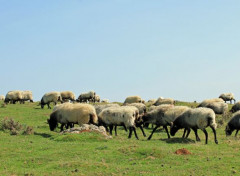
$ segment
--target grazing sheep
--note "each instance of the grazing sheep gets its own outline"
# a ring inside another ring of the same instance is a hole
[[[237,137],[238,132],[240,129],[240,112],[235,112],[237,113],[233,114],[233,116],[228,123],[225,130],[226,136],[227,136],[231,135],[234,130],[236,130],[235,137]]]
[[[90,92],[80,94],[77,100],[77,101],[81,102],[85,102],[89,101],[90,102],[91,101],[95,103],[95,97],[96,93],[93,91],[88,91]]]
[[[44,94],[41,100],[40,105],[41,103],[41,108],[43,109],[45,104],[49,105],[48,106],[48,109],[51,109],[50,104],[52,102],[54,102],[56,106],[58,100],[59,101],[62,103],[62,100],[60,92],[54,91],[55,92],[51,92]]]
[[[6,104],[10,102],[14,104],[18,101],[21,103],[23,103],[23,98],[22,91],[17,90],[15,91],[10,91],[6,94],[4,102],[6,103]]]
[[[196,137],[196,140],[199,141],[199,139],[197,133],[197,129],[201,129],[204,133],[206,138],[206,145],[208,142],[208,134],[205,128],[209,126],[210,126],[213,131],[215,140],[215,143],[218,144],[217,138],[216,135],[216,129],[217,125],[215,121],[215,114],[213,110],[212,109],[200,107],[201,108],[190,109],[186,111],[181,115],[177,118],[176,118],[171,127],[170,133],[173,137],[177,131],[182,128],[186,128],[188,130],[188,134],[192,128],[193,129],[195,133]]]
[[[144,115],[142,114],[146,113],[146,108],[145,104],[141,103],[132,103],[130,104],[126,104],[123,106],[132,106],[136,107],[139,111],[139,115]]]
[[[227,112],[228,108],[228,104],[223,102],[213,102],[209,101],[211,102],[206,103],[208,102],[201,103],[198,107],[204,107],[212,109],[216,114],[225,114]]]
[[[173,99],[169,98],[162,99],[162,97],[159,97],[155,103],[153,105],[157,106],[163,104],[175,104],[175,101]]]
[[[70,100],[74,102],[75,100],[75,94],[73,92],[69,91],[64,91],[60,92],[63,102],[64,101],[69,101]]]
[[[137,103],[142,103],[143,101],[140,96],[129,96],[125,99],[124,104]]]
[[[4,95],[0,95],[0,101],[1,101],[5,100],[5,96]]]
[[[152,99],[148,100],[148,103],[153,104],[158,100],[156,99]]]
[[[173,121],[179,116],[187,110],[190,108],[186,106],[161,106],[161,107],[148,113],[143,116],[143,121],[146,122],[156,124],[156,126],[153,130],[151,134],[148,138],[149,141],[151,139],[154,132],[161,126],[163,126],[168,136],[169,139],[170,137],[167,127],[168,126],[170,126]]]
[[[24,101],[28,101],[29,100],[31,102],[33,102],[33,98],[32,91],[22,91],[23,101],[24,104]]]
[[[98,120],[95,109],[92,105],[86,104],[76,104],[66,103],[64,104],[59,106],[51,113],[50,118],[48,121],[50,129],[52,132],[57,126],[59,122],[61,125],[61,131],[63,131],[64,124],[65,125],[66,125],[70,123],[77,124],[81,125],[89,123],[93,124],[97,124],[98,122]]]
[[[239,111],[240,109],[240,101],[238,102],[233,105],[231,110],[229,111],[233,113]]]
[[[133,130],[136,138],[137,140],[138,138],[135,127],[136,113],[137,112],[133,109],[135,108],[123,107],[110,107],[105,109],[99,114],[99,125],[103,125],[104,127],[109,126],[110,128],[110,133],[113,128],[113,126],[120,126],[125,125],[125,127],[129,128],[129,134],[128,138],[131,138],[132,134],[132,132]]]
[[[109,103],[109,99],[104,99],[100,102],[105,103]]]
[[[223,99],[219,98],[214,98],[212,99],[207,99],[201,102],[198,106],[199,107],[206,107],[209,103],[218,102],[224,103]]]
[[[96,103],[94,106],[97,114],[99,117],[100,112],[105,109],[111,107],[120,107],[120,105],[118,104],[100,104],[96,105]]]
[[[232,101],[233,99],[235,104],[236,101],[234,97],[233,93],[224,93],[219,96],[219,98],[223,99],[225,102],[226,104],[227,100],[228,102],[229,100],[232,105]]]

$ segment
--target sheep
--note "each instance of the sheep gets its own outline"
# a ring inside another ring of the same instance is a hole
[[[77,101],[81,102],[85,102],[89,101],[90,102],[91,101],[95,103],[95,97],[96,93],[93,91],[88,91],[90,92],[80,94],[77,100]]]
[[[169,98],[162,99],[162,97],[159,97],[155,103],[153,105],[157,106],[163,104],[175,104],[175,101],[173,99]]]
[[[216,131],[217,125],[215,121],[215,114],[213,110],[209,108],[199,107],[201,108],[198,108],[190,109],[186,111],[177,118],[174,121],[171,127],[170,132],[170,133],[173,137],[177,131],[182,128],[186,128],[188,130],[188,134],[192,128],[195,133],[197,142],[198,141],[200,140],[197,134],[197,129],[201,129],[204,132],[205,136],[205,142],[207,145],[208,141],[208,134],[205,128],[209,126],[210,126],[214,134],[215,143],[218,144],[217,138],[216,135]]]
[[[205,107],[210,103],[217,102],[224,103],[223,99],[219,98],[214,98],[212,99],[207,99],[201,102],[198,106],[199,107]]]
[[[29,100],[31,102],[33,102],[33,98],[32,91],[22,91],[23,101],[24,104],[24,101],[28,101]]]
[[[170,126],[173,121],[184,112],[190,108],[186,106],[161,106],[161,107],[148,113],[143,116],[143,121],[146,122],[156,124],[156,126],[153,130],[151,134],[148,138],[149,141],[151,139],[154,132],[161,126],[163,126],[168,136],[169,139],[170,137],[167,127],[168,126]]]
[[[5,100],[5,96],[4,95],[0,95],[0,101],[1,101]]]
[[[60,92],[60,93],[63,101],[67,101],[71,100],[73,103],[75,100],[75,94],[73,92],[69,91],[64,91]]]
[[[236,112],[232,117],[228,123],[225,129],[226,136],[230,136],[235,129],[236,129],[235,137],[237,137],[238,132],[240,129],[240,112]]]
[[[148,103],[153,104],[158,100],[156,99],[152,99],[148,100]]]
[[[109,103],[109,99],[104,99],[100,102],[105,103]]]
[[[99,103],[98,105],[94,105],[97,115],[99,116],[100,112],[104,109],[108,108],[109,107],[120,107],[120,105],[118,104],[102,104],[100,105]]]
[[[23,96],[22,91],[17,90],[15,91],[10,91],[6,94],[4,102],[6,103],[6,104],[10,102],[14,104],[18,101],[20,101],[20,103],[23,103]]]
[[[50,115],[50,119],[47,120],[48,123],[51,131],[53,131],[57,126],[59,122],[61,125],[61,131],[63,131],[63,126],[70,123],[77,124],[81,125],[89,123],[96,125],[98,124],[98,118],[95,109],[92,105],[86,104],[77,104],[65,103],[65,104],[58,106]]]
[[[219,98],[223,99],[225,102],[226,104],[227,100],[228,102],[229,100],[232,105],[232,101],[233,99],[235,104],[236,101],[234,97],[234,94],[232,93],[224,93],[219,96]]]
[[[138,138],[135,127],[136,113],[137,112],[133,109],[135,108],[124,107],[124,106],[122,107],[110,107],[103,110],[99,115],[99,125],[108,126],[110,127],[110,132],[114,125],[120,126],[118,125],[125,125],[128,129],[129,127],[129,134],[128,138],[131,138],[132,134],[132,132],[133,130],[136,138],[137,140]]]
[[[42,98],[40,104],[41,104],[41,108],[43,109],[45,104],[49,105],[48,106],[48,109],[51,109],[50,104],[52,102],[54,102],[56,106],[58,100],[59,101],[62,103],[63,103],[60,92],[54,91],[53,92],[45,93]]]
[[[124,106],[132,106],[136,107],[139,111],[139,115],[144,115],[142,114],[146,113],[146,106],[142,103],[133,103],[129,104],[125,104]]]
[[[129,96],[125,99],[124,104],[137,103],[142,103],[143,101],[140,96]]]
[[[216,114],[225,114],[227,112],[228,108],[228,104],[223,102],[211,102],[207,103],[204,103],[199,105],[198,107],[204,107],[212,109]]]
[[[100,102],[100,96],[99,95],[95,95],[95,102]]]
[[[231,110],[229,111],[233,113],[239,111],[240,109],[240,101],[238,102],[233,105]]]

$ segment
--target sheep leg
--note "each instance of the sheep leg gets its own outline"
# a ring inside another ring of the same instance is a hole
[[[136,139],[139,140],[139,139],[136,132],[136,128],[134,127],[131,128],[133,129]]]
[[[185,138],[185,134],[187,130],[185,127],[184,132],[182,138]]]
[[[208,142],[208,134],[206,130],[206,129],[201,130],[203,131],[205,135],[205,140],[206,138],[205,143],[206,145]]]
[[[117,136],[117,124],[115,127],[115,136]]]
[[[218,141],[216,136],[216,132],[215,128],[210,126],[214,134],[215,143],[218,144]]]
[[[128,138],[131,138],[132,134],[132,127],[129,127],[129,134]]]
[[[189,138],[188,137],[191,131],[190,127],[188,130],[187,128],[187,134],[185,138]]]
[[[197,129],[195,127],[193,130],[195,134],[196,138],[196,141],[200,141],[200,139],[197,133]]]
[[[113,125],[111,125],[109,126],[110,130],[110,135],[112,135]]]
[[[146,135],[142,126],[140,126],[140,128],[144,137],[146,137]]]
[[[168,136],[168,139],[170,139],[170,137],[167,126],[163,126]]]
[[[159,126],[160,128],[160,125],[157,125],[153,130],[151,134],[148,138],[149,141],[151,139],[153,134],[156,130]]]
[[[123,126],[126,132],[127,132],[127,129],[124,123]]]
[[[63,131],[63,128],[65,124],[61,124],[60,131]]]
[[[239,130],[237,130],[235,136],[236,138]]]
[[[47,103],[48,107],[48,109],[51,109],[50,104],[51,103]]]

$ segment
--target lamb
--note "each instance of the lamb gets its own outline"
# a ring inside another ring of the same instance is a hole
[[[233,114],[233,116],[228,123],[225,129],[226,136],[230,136],[234,130],[236,130],[235,137],[237,137],[238,132],[240,129],[240,112],[235,112],[237,113]]]
[[[31,102],[33,102],[33,98],[32,91],[22,91],[23,101],[24,104],[24,101],[28,101],[29,100]]]
[[[77,100],[77,101],[81,102],[85,102],[89,101],[90,102],[91,101],[95,103],[95,99],[96,93],[93,91],[88,91],[90,92],[80,94]]]
[[[219,96],[219,98],[223,99],[225,102],[226,104],[227,100],[228,102],[229,100],[232,105],[232,101],[233,99],[235,104],[236,101],[234,97],[234,94],[232,93],[224,93]]]
[[[183,106],[164,106],[162,105],[161,107],[157,109],[150,112],[149,112],[143,116],[143,120],[146,124],[146,122],[156,124],[156,126],[153,130],[151,134],[148,138],[149,141],[151,139],[153,134],[156,130],[158,128],[161,126],[163,126],[168,136],[169,139],[170,137],[167,127],[168,126],[170,126],[173,121],[184,112],[189,109],[189,107]]]
[[[204,132],[206,140],[205,142],[207,145],[208,141],[208,134],[205,128],[209,126],[210,126],[214,134],[215,142],[217,145],[218,143],[216,135],[216,131],[217,125],[215,121],[215,114],[213,110],[208,108],[200,107],[201,108],[190,109],[186,111],[177,118],[174,121],[171,127],[170,133],[173,137],[179,129],[184,128],[188,129],[188,134],[192,128],[195,132],[196,138],[197,141],[201,140],[198,137],[197,133],[197,129],[201,129]]]
[[[205,102],[200,104],[198,107],[204,107],[212,109],[216,114],[225,114],[228,110],[228,104],[223,102],[214,102],[208,101],[210,102]]]
[[[71,100],[73,103],[75,100],[75,94],[73,92],[69,91],[64,91],[60,92],[60,93],[63,101],[67,101]]]
[[[4,101],[6,104],[10,102],[14,104],[18,101],[20,101],[20,103],[23,103],[23,98],[22,91],[17,90],[15,91],[10,91],[7,93]]]
[[[95,125],[98,124],[98,118],[95,109],[92,105],[86,104],[76,104],[66,103],[62,105],[57,107],[51,114],[50,117],[51,118],[47,120],[51,131],[53,131],[57,126],[59,122],[61,125],[61,131],[63,131],[63,126],[69,123],[77,124],[81,125],[85,124],[90,123]]]
[[[239,111],[240,109],[240,101],[238,102],[233,105],[231,110],[229,111],[233,113]]]
[[[142,103],[143,101],[140,96],[129,96],[125,99],[124,104],[137,103]]]
[[[1,101],[5,100],[5,96],[4,95],[0,95],[0,101]]]
[[[56,106],[58,100],[59,101],[62,103],[63,103],[62,98],[60,92],[54,91],[52,92],[51,92],[44,94],[41,100],[40,105],[41,103],[41,108],[43,109],[46,104],[48,105],[48,109],[51,109],[50,104],[52,102],[54,102]]]
[[[153,105],[157,106],[163,104],[175,104],[175,101],[173,99],[169,98],[162,99],[162,97],[159,97],[155,103]]]
[[[99,125],[108,126],[110,127],[110,130],[114,128],[112,127],[115,125],[119,126],[120,125],[125,125],[128,129],[129,127],[129,134],[128,138],[131,138],[132,134],[132,132],[133,130],[136,138],[137,140],[138,138],[135,126],[136,112],[133,108],[125,107],[111,107],[104,109],[99,115]]]

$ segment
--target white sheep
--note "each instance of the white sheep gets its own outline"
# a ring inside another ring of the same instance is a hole
[[[5,96],[4,95],[0,95],[0,101],[1,101],[5,100]]]
[[[63,131],[64,124],[65,125],[70,123],[82,125],[89,123],[94,124],[98,124],[98,118],[95,109],[92,105],[86,104],[78,104],[66,103],[64,104],[59,106],[51,113],[50,118],[49,120],[48,118],[48,123],[51,131],[53,131],[57,126],[59,122],[61,125],[61,131]]]
[[[52,102],[54,102],[56,106],[57,102],[57,101],[61,101],[62,103],[62,100],[60,92],[54,91],[53,92],[45,93],[42,98],[40,104],[41,104],[41,108],[43,109],[45,104],[49,105],[48,106],[48,109],[51,109],[50,104]]]
[[[142,103],[143,101],[141,97],[139,96],[129,96],[125,99],[124,104],[137,103]]]
[[[204,107],[212,109],[216,114],[225,114],[228,110],[228,104],[223,102],[221,102],[207,101],[209,102],[205,101],[198,106],[199,107]]]
[[[147,113],[142,117],[144,122],[147,123],[151,123],[156,125],[148,139],[149,140],[151,139],[154,132],[161,126],[163,126],[168,136],[169,139],[170,137],[167,127],[168,126],[170,126],[173,121],[184,112],[190,108],[186,106],[166,106],[163,105],[157,109]]]
[[[71,91],[64,91],[60,92],[60,93],[63,101],[67,101],[72,100],[70,101],[75,101],[75,94]]]
[[[120,107],[120,105],[118,104],[94,104],[96,105],[92,105],[95,107],[97,115],[99,116],[100,112],[104,109],[111,107]]]
[[[226,136],[227,136],[231,135],[234,130],[236,130],[235,137],[237,137],[238,132],[240,129],[240,112],[235,112],[237,113],[234,113],[232,117],[229,121],[225,129]]]
[[[95,97],[96,93],[93,91],[88,91],[90,92],[82,93],[80,94],[77,100],[77,101],[81,102],[85,102],[89,101],[90,103],[90,101],[95,102]]]
[[[199,107],[205,107],[210,103],[217,102],[224,103],[223,99],[219,98],[214,98],[212,99],[207,99],[202,101],[198,106]]]
[[[240,101],[238,102],[233,105],[231,110],[229,111],[233,113],[239,111],[240,109]]]
[[[164,99],[161,97],[159,97],[155,103],[153,105],[157,106],[163,104],[175,104],[175,101],[173,99],[169,98],[164,98]]]
[[[132,106],[136,107],[139,111],[139,115],[144,115],[142,114],[146,113],[146,108],[145,104],[141,103],[132,103],[130,104],[126,104],[123,106]]]
[[[30,100],[28,101],[33,102],[33,98],[32,91],[22,91],[23,101],[27,101]]]
[[[234,97],[234,94],[232,93],[224,93],[220,95],[219,98],[223,99],[225,102],[230,101],[231,105],[232,104],[232,100],[234,100],[234,104],[236,101]]]
[[[94,97],[95,101],[96,102],[100,102],[100,96],[99,95],[95,95],[95,99]]]
[[[12,103],[14,104],[18,101],[20,101],[20,103],[23,103],[23,96],[22,91],[17,90],[15,91],[10,91],[6,94],[4,102],[7,103],[11,102]]]
[[[109,103],[109,99],[104,99],[100,102],[105,103]]]
[[[208,134],[205,128],[209,126],[210,126],[213,131],[215,140],[215,143],[218,144],[217,138],[216,135],[216,131],[217,125],[215,121],[215,114],[213,110],[208,108],[204,108],[202,107],[200,108],[190,109],[186,111],[181,115],[177,118],[176,118],[171,127],[170,133],[173,137],[177,131],[182,128],[184,128],[188,129],[188,134],[192,128],[195,133],[197,142],[198,141],[200,140],[198,137],[197,133],[197,129],[201,129],[204,132],[206,140],[206,145],[208,142]]]
[[[124,107],[124,106],[122,107],[110,107],[103,110],[99,115],[99,125],[103,125],[104,127],[109,126],[110,128],[110,133],[113,128],[113,126],[120,126],[125,125],[125,127],[129,128],[129,134],[128,138],[131,138],[132,132],[133,130],[135,135],[135,136],[138,140],[138,138],[135,127],[136,113],[137,112],[133,109],[135,108]]]

